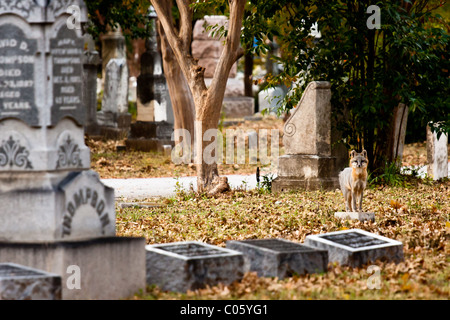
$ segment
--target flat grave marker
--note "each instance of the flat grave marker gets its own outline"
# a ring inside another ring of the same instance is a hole
[[[362,222],[365,221],[370,221],[374,222],[375,220],[375,213],[371,212],[336,212],[333,217],[339,218],[343,220],[349,219],[350,220],[358,220]]]
[[[227,248],[242,252],[244,255],[246,263],[250,265],[250,270],[257,272],[258,276],[271,277],[277,277],[281,279],[292,276],[296,274],[300,275],[308,273],[327,272],[328,254],[326,250],[321,250],[286,240],[282,239],[251,239],[253,240],[231,241],[227,241]]]
[[[236,251],[195,241],[190,241],[186,242],[177,242],[164,244],[146,245],[147,277],[147,284],[151,285],[155,284],[164,290],[184,292],[204,287],[207,285],[215,285],[219,283],[229,284],[236,280],[240,280],[245,272],[244,267],[244,258],[242,254]]]
[[[328,258],[330,262],[337,262],[341,265],[348,265],[352,267],[359,267],[369,262],[373,262],[379,260],[399,262],[403,260],[403,244],[398,241],[359,229],[350,229],[322,234],[306,236],[305,244],[316,248],[328,250]]]
[[[13,263],[0,263],[0,300],[61,300],[61,277],[55,274],[53,274],[40,270]]]

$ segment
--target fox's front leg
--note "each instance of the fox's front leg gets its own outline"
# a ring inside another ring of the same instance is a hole
[[[359,212],[363,212],[362,208],[363,196],[363,192],[361,192],[359,199]]]
[[[358,212],[357,209],[358,194],[355,192],[351,192],[351,198],[352,212]]]
[[[346,210],[347,212],[351,212],[351,195],[351,191],[346,189],[343,192],[345,203]]]

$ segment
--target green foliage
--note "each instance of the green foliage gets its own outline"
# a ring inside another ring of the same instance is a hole
[[[259,193],[271,193],[272,189],[272,183],[274,179],[273,176],[273,174],[269,174],[261,176],[262,180],[257,182],[257,186],[256,187]]]
[[[439,122],[438,131],[450,132],[450,119],[449,36],[446,30],[448,24],[425,5],[430,1],[380,1],[372,3],[368,1],[327,1],[307,0],[285,1],[255,1],[249,9],[244,21],[243,44],[252,45],[254,54],[265,53],[269,48],[268,40],[276,39],[283,55],[278,60],[285,66],[279,75],[268,75],[265,80],[272,86],[285,84],[290,90],[284,101],[280,112],[294,108],[300,100],[302,92],[310,81],[326,80],[332,83],[332,104],[334,108],[333,121],[344,134],[344,141],[349,148],[366,149],[374,167],[383,167],[387,148],[392,112],[400,102],[408,105],[411,114],[421,119],[424,129],[427,122]],[[377,4],[381,10],[381,29],[369,29],[366,24],[370,14],[366,13],[367,6]],[[311,35],[311,29],[317,21],[321,35],[320,39]]]
[[[92,35],[95,39],[98,39],[100,35],[106,32],[108,26],[115,30],[120,25],[126,38],[146,38],[149,34],[149,21],[147,13],[151,1],[139,0],[90,0],[85,2],[88,10],[89,20],[90,22],[87,28],[88,33]]]
[[[385,163],[385,166],[382,168],[378,168],[372,172],[369,173],[368,184],[373,186],[378,185],[384,185],[392,187],[406,187],[405,183],[406,181],[405,176],[400,173],[400,169],[395,162],[391,163]]]

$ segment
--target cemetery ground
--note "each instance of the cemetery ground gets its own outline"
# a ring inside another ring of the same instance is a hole
[[[277,193],[270,193],[265,183],[255,190],[246,190],[245,186],[214,197],[209,197],[180,189],[172,198],[155,198],[138,200],[153,203],[154,207],[120,207],[120,202],[138,201],[130,199],[117,199],[116,206],[117,217],[116,226],[117,235],[145,237],[148,244],[195,240],[225,247],[227,240],[281,238],[302,243],[307,235],[357,228],[403,242],[404,261],[397,264],[389,262],[377,261],[358,268],[345,267],[330,263],[326,273],[299,275],[284,279],[258,277],[255,273],[247,273],[242,280],[227,286],[220,285],[183,293],[165,292],[153,285],[130,299],[394,299],[447,299],[450,295],[450,181],[446,179],[439,181],[402,175],[386,171],[378,180],[371,183],[365,192],[363,207],[366,212],[375,212],[376,222],[343,221],[334,217],[334,212],[344,210],[343,196],[339,190]],[[92,154],[92,169],[98,172],[102,178],[134,178],[195,175],[195,170],[187,165],[174,166],[169,156],[139,152],[115,152],[116,141],[100,142],[89,141]],[[416,143],[405,146],[403,165],[423,165],[426,161],[426,143]],[[220,167],[220,174],[255,174],[256,165],[225,165]],[[368,284],[375,275],[367,270],[371,264],[378,265],[380,285],[378,289],[369,289]],[[245,122],[244,125],[267,127],[268,123]],[[273,120],[273,127],[283,126],[281,120]]]

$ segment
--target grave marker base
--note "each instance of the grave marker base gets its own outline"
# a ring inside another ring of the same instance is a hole
[[[346,219],[353,220],[366,221],[370,221],[374,222],[375,220],[375,213],[371,212],[336,212],[333,217],[339,218],[344,220]]]
[[[101,238],[71,241],[24,243],[14,242],[0,242],[0,262],[11,262],[57,274],[62,277],[62,299],[67,300],[90,299],[113,300],[130,297],[145,287],[145,239],[128,237],[106,237]],[[67,283],[75,283],[74,277],[76,274],[67,268],[72,265],[80,267],[80,289],[69,289]]]

